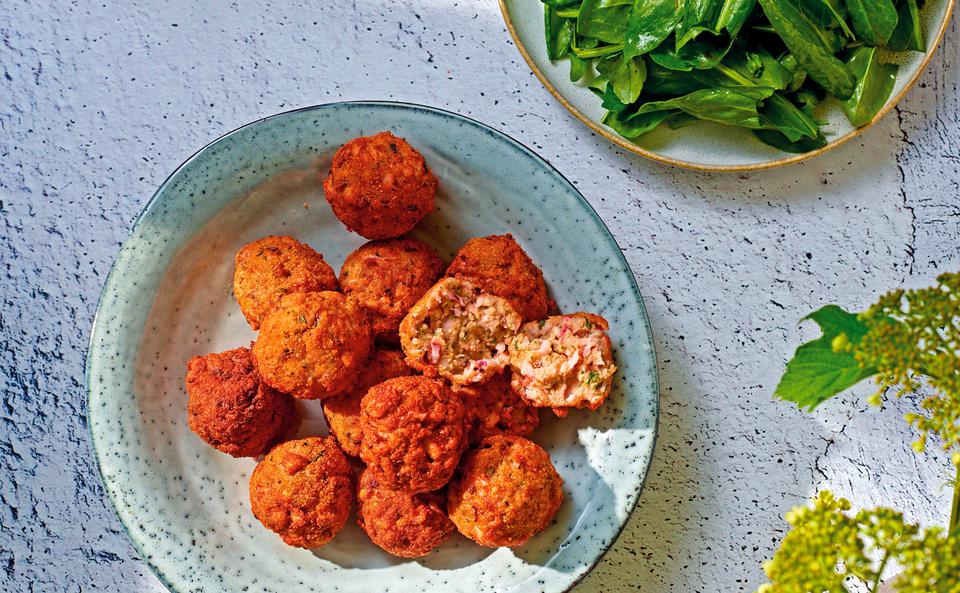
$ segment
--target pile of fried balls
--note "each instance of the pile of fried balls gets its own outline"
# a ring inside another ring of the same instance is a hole
[[[334,214],[349,230],[371,240],[347,256],[338,277],[319,252],[289,236],[269,236],[245,245],[236,255],[233,292],[245,318],[259,335],[251,347],[193,357],[187,364],[188,426],[204,441],[229,456],[260,458],[249,482],[250,505],[256,518],[290,545],[310,549],[329,543],[344,526],[356,502],[359,525],[377,546],[398,557],[415,558],[427,555],[456,531],[485,547],[519,546],[550,525],[563,500],[562,481],[545,450],[527,438],[539,424],[539,408],[549,408],[561,418],[572,408],[597,409],[609,395],[615,372],[606,319],[590,313],[557,314],[540,270],[510,234],[469,239],[447,267],[429,244],[404,236],[434,209],[438,181],[421,154],[400,137],[384,132],[351,140],[337,151],[322,187]],[[331,435],[292,440],[300,424],[295,399],[320,401]]]

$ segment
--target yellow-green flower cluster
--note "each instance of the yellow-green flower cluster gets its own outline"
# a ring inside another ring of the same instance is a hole
[[[898,396],[919,390],[918,376],[923,374],[938,393],[925,399],[921,405],[923,413],[907,414],[907,420],[921,433],[913,448],[921,452],[930,433],[939,435],[946,450],[954,449],[953,462],[960,467],[960,274],[941,274],[935,287],[913,290],[896,290],[885,295],[858,318],[869,330],[851,349],[860,366],[876,369],[879,391],[868,401],[878,406],[882,401],[882,395],[892,388]]]
[[[936,528],[926,529],[922,536],[913,541],[899,558],[905,570],[897,577],[896,590],[900,593],[960,593],[960,538],[956,533],[951,537],[947,537],[944,531]]]
[[[885,567],[891,562],[896,562],[904,572],[893,584],[898,593],[960,593],[960,539],[955,535],[949,538],[939,529],[920,530],[916,525],[908,524],[900,513],[883,507],[851,514],[849,500],[835,497],[830,491],[821,491],[811,506],[797,507],[787,514],[786,519],[793,529],[787,534],[773,558],[763,565],[769,582],[758,588],[757,593],[850,593],[866,586],[875,591]]]

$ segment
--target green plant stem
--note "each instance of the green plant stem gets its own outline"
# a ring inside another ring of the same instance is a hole
[[[742,75],[738,72],[727,66],[721,63],[716,66],[716,69],[738,83],[745,86],[757,86],[755,82]]]
[[[889,552],[885,553],[877,572],[877,577],[875,582],[873,586],[870,591],[870,593],[877,593],[882,582],[882,574],[890,558]]]
[[[952,533],[957,530],[960,525],[960,465],[957,468],[957,478],[954,484],[954,493],[951,517],[948,531]]]
[[[623,44],[617,44],[613,45],[608,45],[590,49],[582,49],[571,46],[575,54],[582,59],[598,57],[606,55],[618,53],[623,50]]]
[[[557,10],[555,14],[559,17],[564,18],[569,18],[576,19],[579,15],[579,6],[578,8],[561,10]]]

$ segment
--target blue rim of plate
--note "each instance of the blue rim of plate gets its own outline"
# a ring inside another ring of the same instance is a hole
[[[87,409],[86,414],[87,432],[101,484],[129,541],[137,552],[140,560],[149,567],[154,576],[171,592],[181,593],[148,557],[142,545],[132,534],[119,512],[117,502],[106,483],[101,465],[101,453],[97,448],[90,417],[91,377],[91,352],[93,348],[97,322],[100,316],[105,294],[112,285],[120,252],[127,246],[127,241],[138,228],[144,217],[156,203],[173,178],[187,165],[210,148],[242,130],[273,119],[296,113],[353,106],[377,106],[424,111],[460,120],[501,138],[542,164],[554,173],[572,189],[594,219],[604,231],[605,239],[619,255],[622,263],[630,272],[630,285],[643,317],[643,322],[652,357],[653,383],[655,395],[653,432],[650,457],[644,469],[637,494],[625,518],[609,543],[596,557],[582,574],[569,584],[565,592],[571,591],[590,573],[617,542],[641,498],[653,459],[659,434],[660,400],[659,360],[648,314],[632,268],[606,224],[583,194],[552,164],[528,147],[511,136],[475,119],[447,110],[415,103],[377,100],[358,100],[311,105],[269,115],[240,126],[218,137],[190,155],[167,176],[136,216],[101,289],[90,330],[85,360],[84,377]]]

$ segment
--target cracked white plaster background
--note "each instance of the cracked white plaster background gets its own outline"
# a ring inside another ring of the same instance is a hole
[[[542,88],[514,48],[493,0],[420,0],[328,2],[108,3],[9,0],[0,5],[0,165],[0,268],[0,355],[4,404],[0,408],[0,589],[15,591],[164,591],[138,558],[103,495],[88,443],[82,377],[86,343],[99,289],[136,214],[167,174],[207,141],[256,118],[310,104],[353,99],[386,99],[430,104],[482,120],[527,144],[560,169],[597,209],[624,249],[646,298],[660,358],[662,417],[654,463],[639,505],[614,548],[575,591],[751,592],[761,581],[760,565],[784,533],[783,512],[825,486],[851,498],[856,506],[890,504],[925,525],[947,522],[947,457],[934,449],[920,457],[908,447],[913,435],[901,416],[919,403],[915,396],[874,411],[862,401],[870,386],[826,404],[811,416],[770,398],[786,358],[814,330],[796,325],[798,318],[829,301],[858,309],[889,287],[928,285],[938,272],[960,269],[960,123],[957,90],[960,61],[955,24],[920,82],[898,109],[856,140],[815,160],[775,171],[738,175],[702,174],[668,168],[625,153],[583,127]]]

